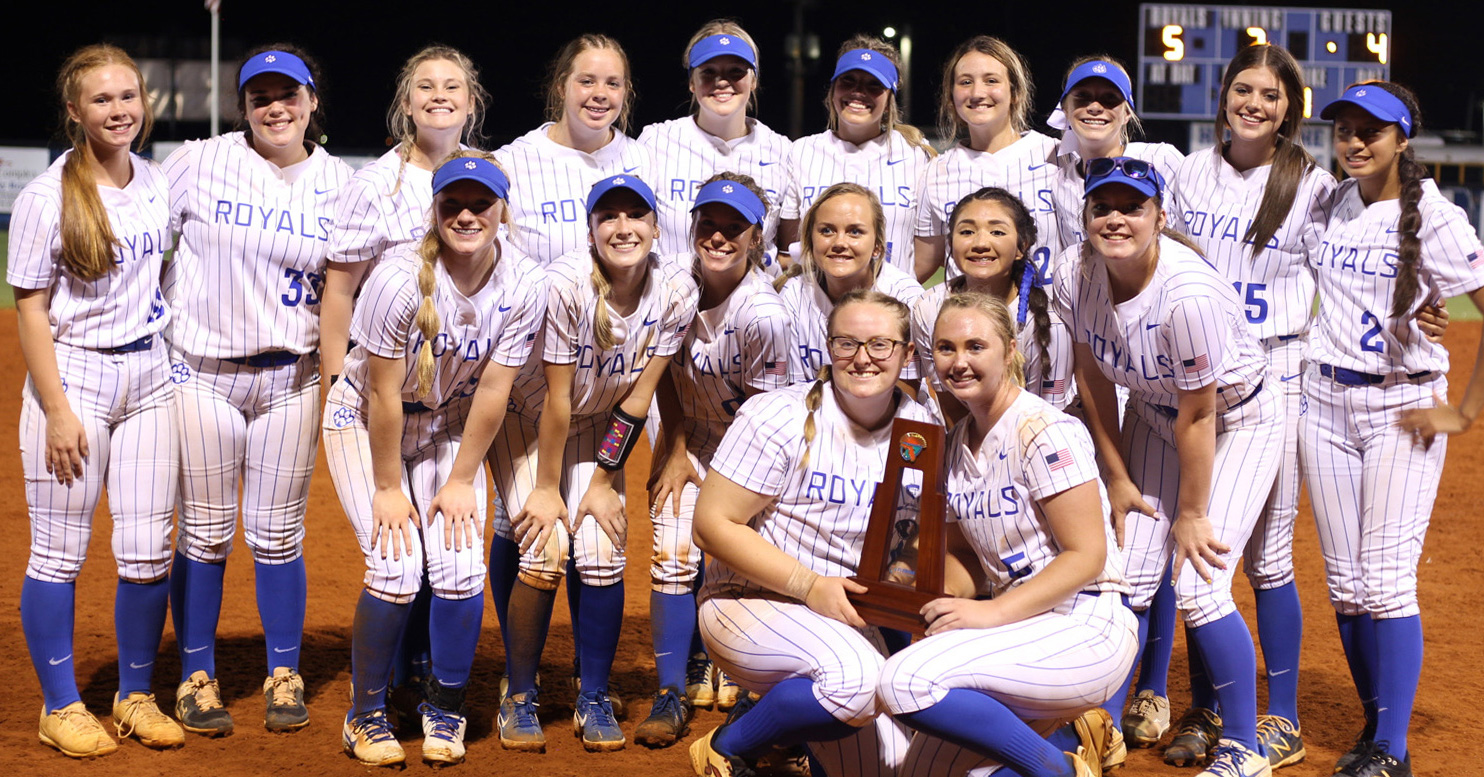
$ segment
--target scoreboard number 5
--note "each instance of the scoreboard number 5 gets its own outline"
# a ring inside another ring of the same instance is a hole
[[[1163,54],[1163,58],[1167,61],[1179,61],[1184,58],[1185,48],[1184,42],[1180,37],[1183,33],[1183,27],[1179,25],[1166,25],[1162,28],[1161,35],[1162,43],[1166,46],[1166,50]]]

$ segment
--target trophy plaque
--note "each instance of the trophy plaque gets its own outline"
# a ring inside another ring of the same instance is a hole
[[[940,425],[899,418],[894,420],[891,435],[894,447],[888,454],[884,477],[876,489],[860,562],[854,580],[870,589],[864,594],[848,594],[861,619],[874,625],[905,631],[921,636],[927,627],[919,612],[927,602],[944,595],[946,540],[944,525],[944,428]],[[898,525],[894,517],[905,470],[916,470],[922,474],[918,519],[915,532],[916,550],[915,580],[912,585],[890,580],[893,549],[915,537]]]

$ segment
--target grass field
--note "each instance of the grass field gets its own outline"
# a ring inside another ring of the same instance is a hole
[[[1453,319],[1461,321],[1468,321],[1479,320],[1481,316],[1480,312],[1467,297],[1462,296],[1449,300],[1448,307]],[[14,308],[14,299],[12,287],[7,283],[0,283],[0,308]],[[0,230],[0,271],[8,265],[8,230]],[[943,274],[941,270],[932,277],[927,285],[935,285],[942,280]]]

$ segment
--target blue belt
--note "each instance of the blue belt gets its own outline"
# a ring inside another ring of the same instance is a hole
[[[404,414],[414,414],[443,409],[462,396],[458,395],[454,395],[435,408],[428,406],[421,402],[403,402],[402,407]]]
[[[147,335],[139,339],[115,348],[101,348],[97,350],[104,354],[120,354],[150,350],[153,345],[153,335]]]
[[[1260,392],[1264,384],[1260,382],[1248,396],[1227,408],[1227,411],[1233,410],[1242,406],[1252,401]],[[1151,405],[1162,413],[1170,418],[1174,418],[1178,416],[1178,410],[1172,407],[1160,405]]]
[[[300,355],[290,351],[279,350],[265,352],[246,357],[236,358],[230,358],[223,360],[232,363],[256,368],[279,367],[294,364],[300,359]]]
[[[1339,384],[1349,386],[1357,386],[1376,385],[1384,382],[1391,376],[1366,373],[1327,364],[1320,364],[1319,371],[1323,377],[1332,379]],[[1430,377],[1433,373],[1431,370],[1405,374],[1407,379],[1414,380]]]

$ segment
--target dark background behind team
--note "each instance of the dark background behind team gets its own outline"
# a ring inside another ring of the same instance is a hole
[[[681,53],[690,35],[707,19],[725,15],[739,19],[761,47],[759,118],[779,132],[789,133],[790,75],[784,44],[793,26],[794,1],[769,0],[748,4],[488,0],[466,3],[409,3],[393,5],[376,3],[252,3],[224,0],[222,13],[222,78],[235,86],[235,62],[251,46],[283,39],[303,45],[322,65],[330,151],[337,153],[378,153],[386,148],[385,113],[399,65],[421,46],[436,41],[462,48],[482,67],[484,84],[495,98],[484,124],[493,149],[541,123],[544,101],[540,93],[546,65],[562,43],[583,32],[604,32],[617,38],[630,53],[639,100],[629,133],[690,110]],[[1053,107],[1064,68],[1079,54],[1108,53],[1133,65],[1137,54],[1137,3],[1076,0],[888,2],[877,0],[808,0],[804,14],[805,28],[818,37],[820,57],[804,75],[802,135],[823,130],[826,119],[822,101],[838,45],[857,31],[879,34],[888,24],[913,36],[910,121],[928,130],[935,124],[941,62],[954,45],[977,32],[1001,36],[1029,58],[1037,88],[1035,115],[1039,124]],[[136,57],[209,59],[209,15],[198,0],[135,4],[87,0],[59,5],[21,4],[46,13],[47,22],[23,23],[17,8],[7,14],[4,49],[20,87],[12,92],[0,144],[31,145],[55,141],[58,118],[53,82],[62,58],[79,46],[105,40],[122,46]],[[1361,0],[1340,4],[1348,8],[1391,8],[1394,13],[1392,77],[1419,93],[1426,130],[1465,129],[1480,133],[1484,99],[1483,10],[1474,3],[1427,1],[1389,4]],[[182,140],[206,135],[206,123],[156,124],[156,140]],[[1149,122],[1149,136],[1185,146],[1186,131],[1180,122]],[[223,114],[223,128],[231,128],[235,113]]]

